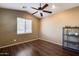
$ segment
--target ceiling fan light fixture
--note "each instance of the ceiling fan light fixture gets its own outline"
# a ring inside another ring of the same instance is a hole
[[[52,9],[55,9],[57,7],[54,5],[52,5]]]
[[[42,13],[42,10],[39,10],[39,13]]]

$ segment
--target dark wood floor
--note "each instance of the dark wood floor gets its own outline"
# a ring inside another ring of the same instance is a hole
[[[0,49],[0,55],[3,56],[79,56],[79,53],[73,52],[62,48],[61,46],[54,44],[44,41],[40,40],[36,40],[36,41],[29,42],[24,44],[20,44],[15,46],[4,48]]]

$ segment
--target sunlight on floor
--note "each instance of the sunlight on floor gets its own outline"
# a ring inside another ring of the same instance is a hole
[[[22,49],[22,50],[18,52],[16,56],[32,56],[32,48],[30,47],[26,47],[28,48]]]

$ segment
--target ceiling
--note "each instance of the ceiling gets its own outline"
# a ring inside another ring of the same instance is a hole
[[[38,3],[0,3],[0,8],[5,8],[9,9],[18,10],[26,11],[32,14],[33,13],[36,11],[37,10],[35,10],[30,7],[34,7],[37,8],[41,5]],[[79,6],[79,4],[77,3],[47,3],[50,5],[46,8],[44,9],[47,10],[54,12],[51,14],[43,12],[43,16],[44,14],[43,18],[44,17],[51,15],[55,13],[56,13],[69,9],[74,7]],[[40,18],[41,18],[40,14],[39,13],[35,13],[37,14],[33,14],[36,16]],[[52,7],[52,5],[55,5],[56,7],[54,10]],[[42,3],[42,7],[44,4],[46,3]],[[25,7],[27,8],[23,8],[23,6]]]

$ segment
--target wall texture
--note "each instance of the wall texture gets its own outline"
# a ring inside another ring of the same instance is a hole
[[[58,13],[59,14],[55,14],[42,19],[41,21],[40,30],[40,36],[42,39],[43,40],[44,40],[54,43],[61,45],[62,43],[62,27],[67,26],[79,26],[79,6],[74,8]]]
[[[39,23],[40,23],[38,18],[37,18],[26,12],[21,11],[17,11],[13,10],[5,9],[0,8],[0,47],[3,46],[12,44],[16,43],[30,40],[35,39],[39,38],[38,37],[39,31],[39,26],[40,28]],[[33,21],[32,25],[33,23],[32,29],[33,33],[31,34],[29,34],[17,35],[17,17],[22,17],[27,19],[31,19]],[[16,39],[18,41],[15,42],[12,40]]]

